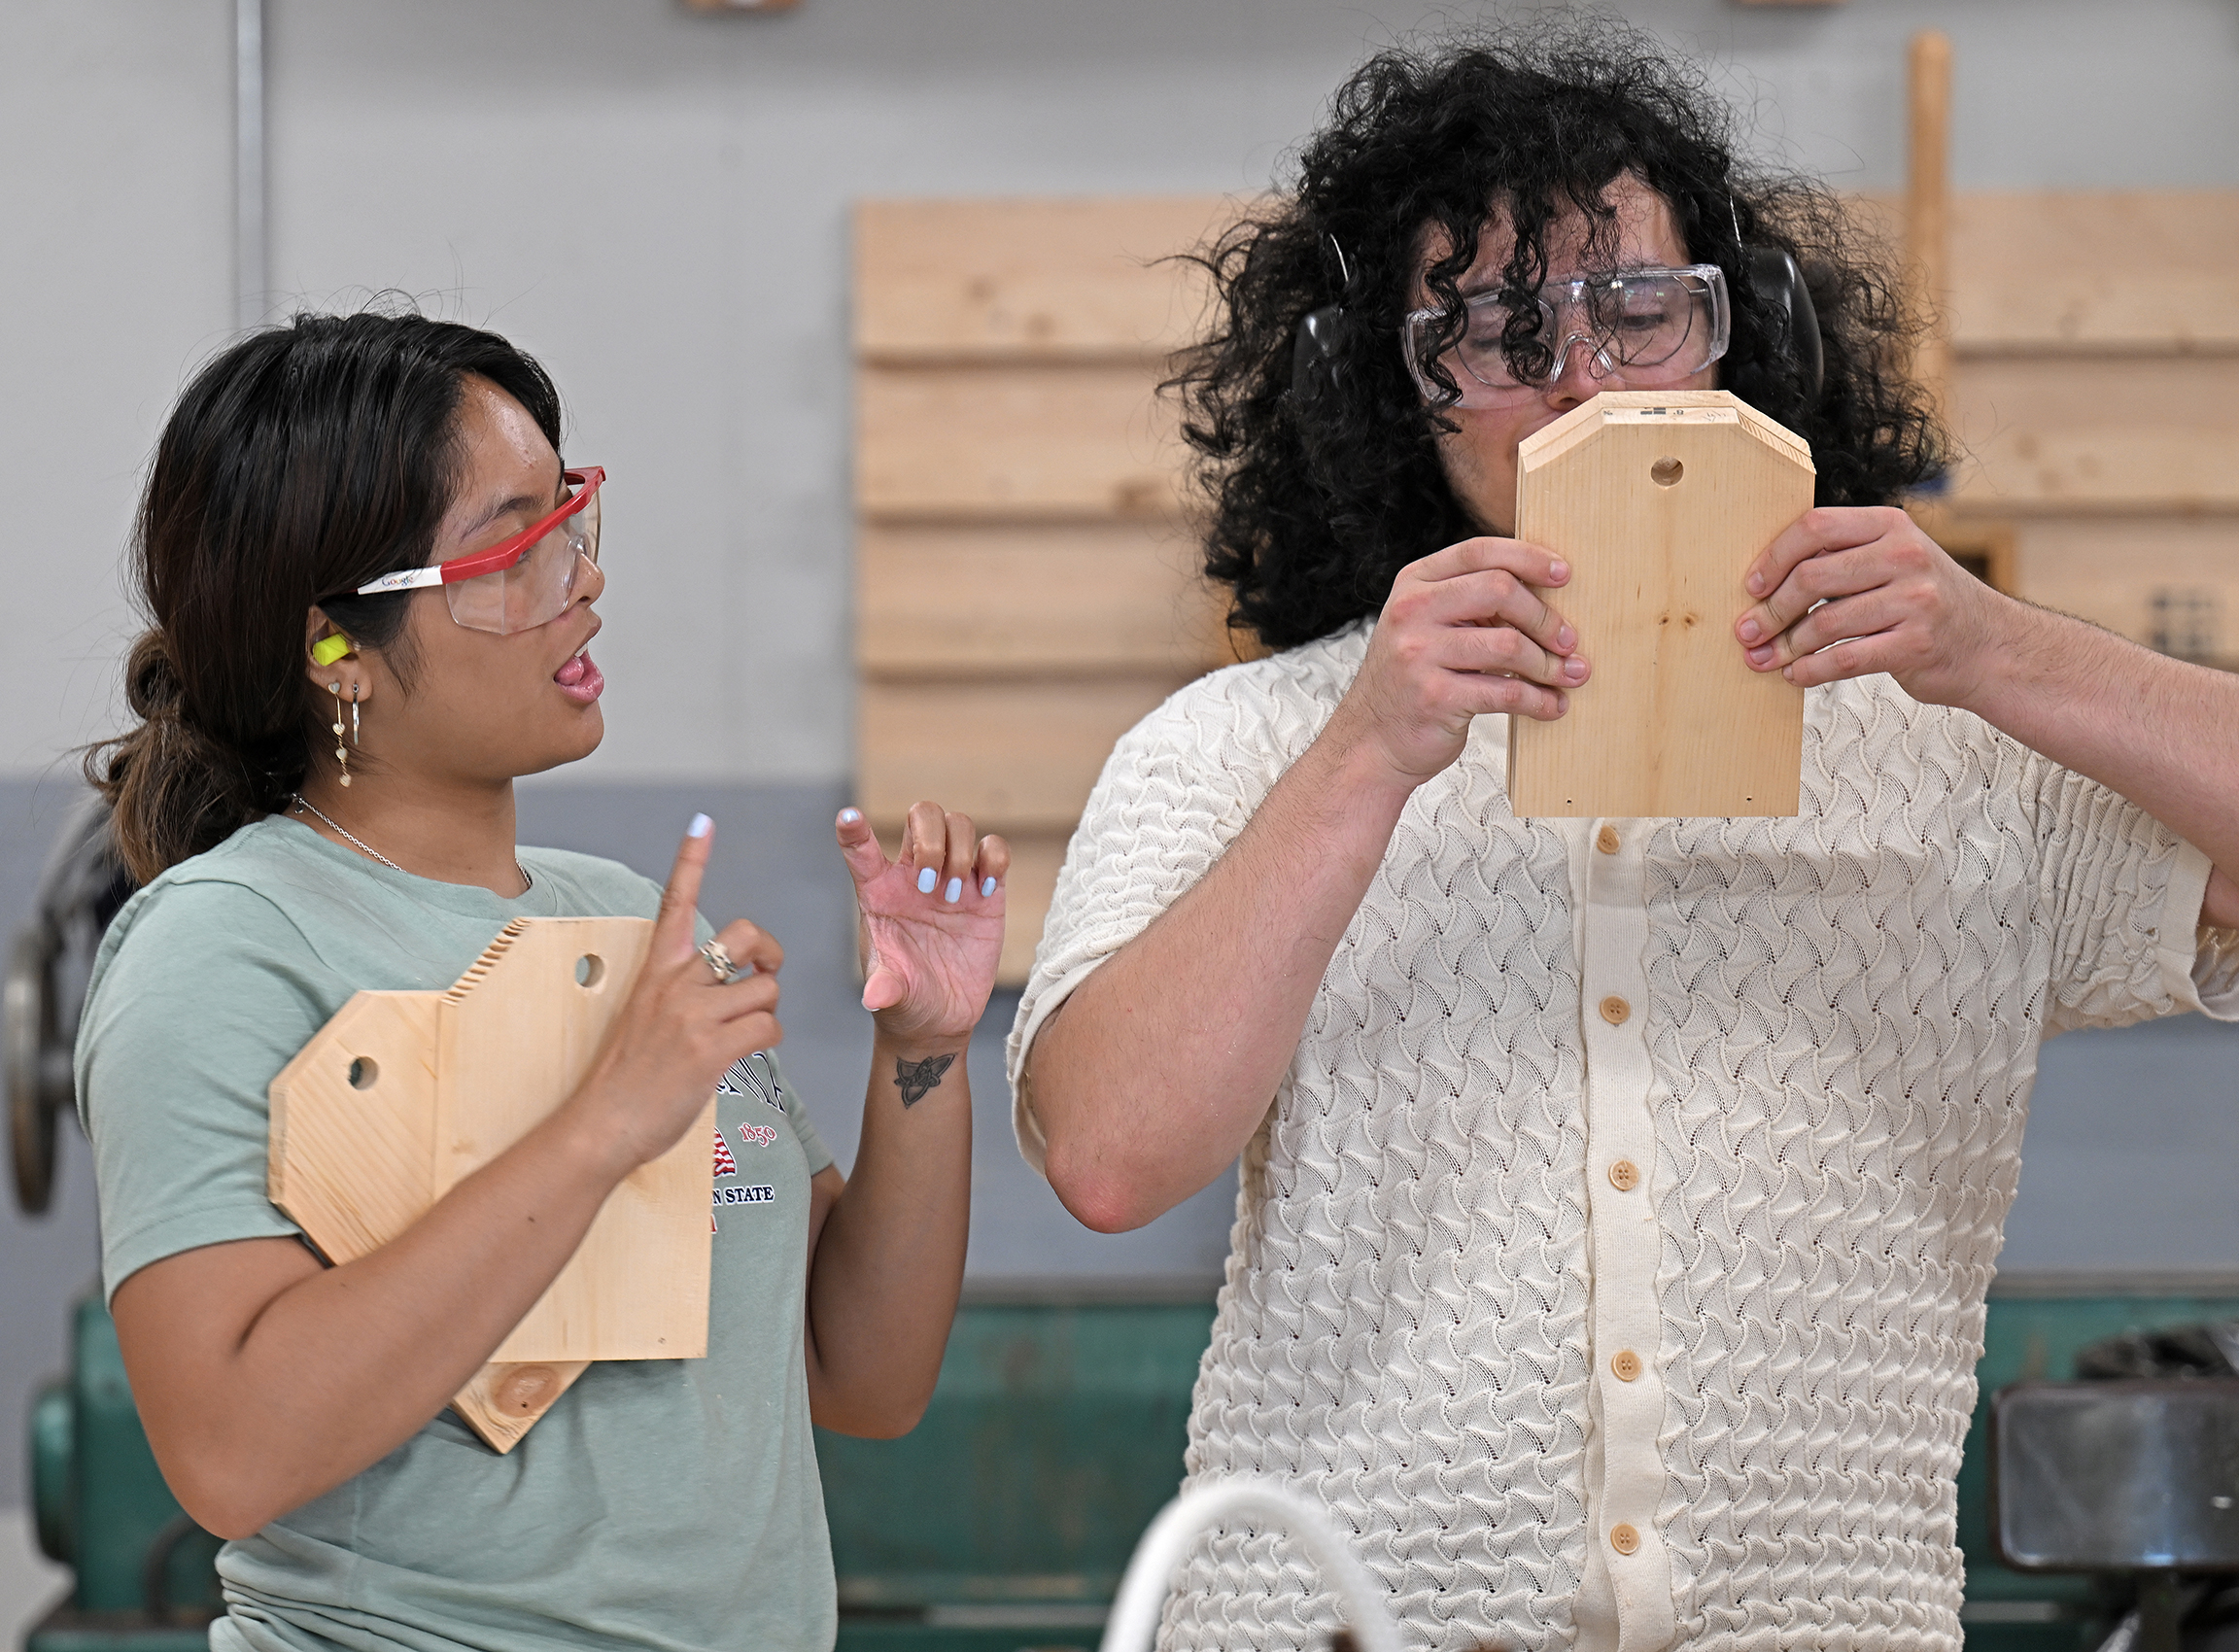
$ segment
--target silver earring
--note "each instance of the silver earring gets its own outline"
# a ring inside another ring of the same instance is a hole
[[[344,731],[341,715],[340,684],[336,681],[328,684],[329,692],[335,697],[335,716],[331,728],[336,740],[335,755],[341,771],[338,783],[347,789],[353,781],[347,768],[347,749],[341,741]],[[354,685],[353,706],[355,710],[356,690]]]
[[[360,745],[360,720],[359,705],[362,685],[353,684],[351,715],[351,743],[355,746]]]

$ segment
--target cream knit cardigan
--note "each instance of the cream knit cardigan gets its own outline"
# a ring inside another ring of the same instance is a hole
[[[2138,809],[1963,713],[1917,704],[1877,676],[1809,692],[1801,818],[1519,822],[1504,800],[1501,718],[1479,718],[1463,760],[1416,791],[1319,991],[1290,1073],[1243,1161],[1231,1256],[1189,1423],[1188,1477],[1268,1473],[1321,1497],[1347,1526],[1416,1648],[1877,1648],[1958,1652],[1961,1587],[1953,1479],[1974,1399],[1986,1291],[2011,1197],[2038,1045],[2047,1032],[2201,1009],[2239,1016],[2239,933],[2195,930],[2208,863]],[[1043,1148],[1022,1059],[1042,1022],[1081,981],[1201,878],[1334,709],[1365,652],[1360,628],[1188,685],[1120,741],[1074,838],[1010,1047],[1020,1148],[1039,1169]],[[1169,1606],[1163,1643],[1172,1652],[1326,1648],[1337,1613],[1283,1535],[1234,1527],[1200,1546]]]

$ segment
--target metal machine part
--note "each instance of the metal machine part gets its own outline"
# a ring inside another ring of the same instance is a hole
[[[0,1028],[8,1097],[11,1153],[17,1201],[27,1214],[42,1214],[52,1201],[60,1117],[75,1107],[72,1059],[79,1019],[95,951],[110,921],[135,888],[115,850],[107,805],[90,796],[66,820],[40,879],[34,917],[17,933],[9,955]]]
[[[45,1555],[74,1568],[72,1594],[27,1633],[23,1652],[198,1652],[207,1645],[209,1621],[222,1608],[214,1564],[220,1541],[191,1523],[164,1485],[134,1407],[113,1324],[96,1293],[80,1300],[73,1313],[70,1373],[44,1387],[33,1402],[29,1433],[30,1477],[39,1544]]]
[[[2190,1624],[2216,1576],[2239,1576],[2239,1380],[2212,1377],[2016,1384],[1993,1395],[1989,1434],[1993,1539],[2002,1563],[2018,1570],[2124,1574],[2137,1582],[2138,1602],[2101,1648],[2103,1652],[2172,1652],[2204,1644]]]

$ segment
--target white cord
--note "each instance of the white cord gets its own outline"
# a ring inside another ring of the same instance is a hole
[[[1151,1652],[1172,1575],[1189,1544],[1206,1530],[1235,1519],[1280,1527],[1298,1542],[1319,1570],[1323,1586],[1337,1595],[1346,1623],[1361,1652],[1400,1652],[1400,1639],[1378,1588],[1325,1511],[1270,1479],[1239,1478],[1198,1486],[1168,1504],[1146,1531],[1128,1565],[1107,1623],[1099,1652]]]

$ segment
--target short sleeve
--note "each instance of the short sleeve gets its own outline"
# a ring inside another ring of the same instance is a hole
[[[324,1023],[313,951],[291,921],[265,898],[237,883],[188,881],[155,890],[110,953],[86,1011],[78,1047],[78,1094],[92,1146],[100,1207],[104,1285],[110,1296],[126,1278],[155,1261],[200,1246],[252,1238],[295,1236],[300,1230],[267,1198],[268,1084]]]
[[[2204,1012],[2216,1019],[2239,1020],[2239,928],[2203,927],[2198,932],[2198,949],[2191,977]]]
[[[2052,1007],[2048,1030],[2118,1025],[2199,1010],[2224,1020],[2239,1018],[2239,933],[2203,928],[2199,919],[2212,866],[2204,854],[2110,788],[2040,759],[2039,813],[2043,888],[2053,917]]]
[[[1014,1098],[1014,1126],[1022,1155],[1037,1172],[1045,1171],[1046,1141],[1034,1114],[1027,1058],[1040,1028],[1088,976],[1202,878],[1250,819],[1277,778],[1318,735],[1347,686],[1366,644],[1364,630],[1343,639],[1217,672],[1184,688],[1123,737],[1108,759],[1071,841],[1006,1052]]]

